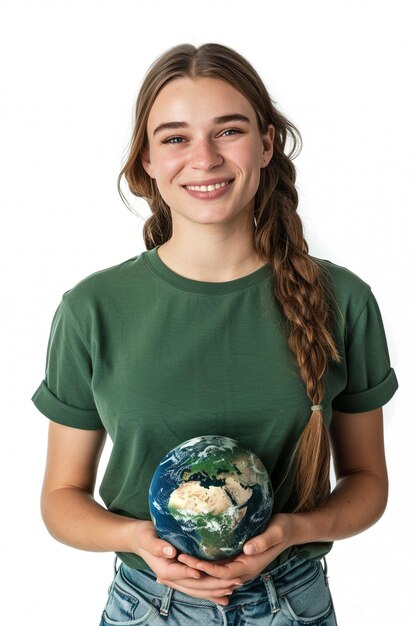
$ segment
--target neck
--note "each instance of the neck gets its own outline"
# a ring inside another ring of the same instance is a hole
[[[168,267],[178,274],[190,279],[209,282],[223,282],[233,280],[248,275],[266,264],[256,254],[253,243],[253,220],[249,228],[243,229],[220,230],[217,225],[203,225],[198,229],[176,228],[174,223],[172,237],[158,248],[158,256]]]

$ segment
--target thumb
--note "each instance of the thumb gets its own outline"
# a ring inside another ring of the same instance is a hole
[[[270,524],[264,532],[254,537],[244,544],[243,549],[245,555],[252,555],[259,554],[266,551],[281,541],[282,541],[282,532],[280,528]]]
[[[158,557],[172,558],[176,556],[176,549],[168,542],[159,538],[153,525],[146,525],[146,527],[142,527],[140,535],[140,546],[153,556]]]

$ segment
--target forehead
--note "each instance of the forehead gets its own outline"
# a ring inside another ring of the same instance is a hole
[[[152,106],[148,119],[148,130],[150,131],[162,122],[183,121],[190,123],[208,122],[213,118],[232,113],[241,113],[249,117],[251,121],[255,122],[256,118],[255,110],[245,96],[224,80],[213,78],[199,78],[195,79],[185,78],[179,78],[171,81],[161,89]]]

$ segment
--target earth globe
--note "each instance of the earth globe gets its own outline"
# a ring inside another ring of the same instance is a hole
[[[218,560],[234,556],[242,551],[243,544],[252,537],[264,531],[272,514],[273,500],[273,490],[269,476],[259,457],[233,439],[218,435],[207,435],[190,439],[168,452],[159,464],[153,476],[149,491],[149,506],[152,521],[160,538],[169,542],[182,552],[207,560]]]

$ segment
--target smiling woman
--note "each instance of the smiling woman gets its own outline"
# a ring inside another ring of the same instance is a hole
[[[169,625],[253,624],[280,626],[299,624],[336,625],[336,619],[328,583],[326,559],[333,541],[355,535],[375,523],[385,510],[388,484],[384,452],[382,408],[399,387],[390,360],[381,314],[370,286],[347,268],[310,256],[297,209],[296,171],[292,162],[302,143],[296,127],[276,109],[261,79],[246,59],[225,45],[206,44],[197,48],[184,43],[165,52],[149,69],[138,94],[130,151],[117,182],[124,176],[132,193],[147,200],[152,213],[143,228],[146,252],[86,277],[64,294],[52,322],[45,377],[31,399],[51,421],[41,510],[47,527],[56,539],[82,549],[114,551],[122,562],[113,579],[100,625],[156,623],[162,615]],[[158,537],[149,512],[148,495],[151,479],[162,457],[181,443],[206,434],[233,438],[260,457],[274,488],[273,514],[266,530],[245,543],[240,555],[213,563],[200,560]],[[93,499],[97,467],[107,431],[114,445],[100,489],[105,508]],[[331,492],[329,479],[331,452],[337,481]]]

